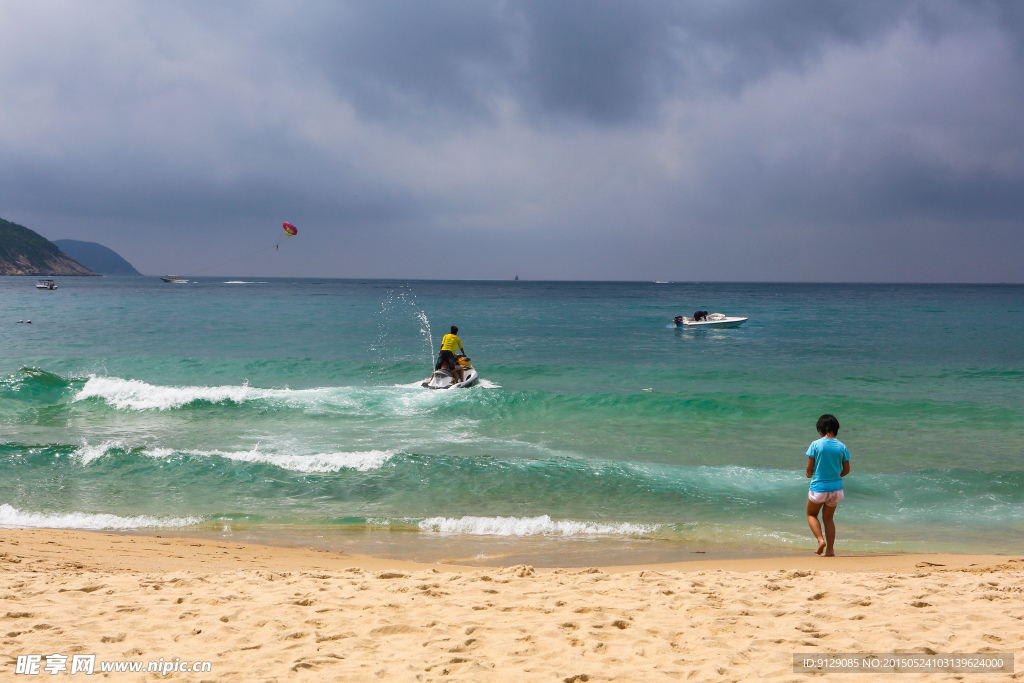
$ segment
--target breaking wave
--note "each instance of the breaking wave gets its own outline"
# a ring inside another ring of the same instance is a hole
[[[9,528],[55,528],[97,530],[110,529],[123,530],[153,528],[182,528],[202,523],[203,519],[195,516],[173,517],[160,517],[144,515],[123,517],[111,514],[94,514],[77,512],[65,513],[42,513],[21,511],[5,503],[0,505],[0,527]]]
[[[466,516],[458,518],[435,517],[422,520],[418,525],[421,530],[445,533],[514,537],[533,536],[569,536],[592,535],[615,536],[641,536],[657,532],[665,526],[660,524],[641,524],[621,522],[610,522],[604,523],[567,520],[553,520],[548,514],[535,517],[524,518],[516,517],[488,517]]]
[[[420,387],[419,382],[391,387],[327,387],[304,389],[269,389],[252,387],[248,385],[202,386],[167,386],[155,385],[139,380],[91,376],[73,398],[73,402],[98,399],[118,410],[143,411],[153,410],[162,411],[177,409],[196,403],[221,404],[241,404],[254,401],[260,401],[307,410],[361,409],[376,400],[382,400],[381,393],[401,389],[415,388],[416,392],[400,392],[396,398],[400,404],[419,401],[432,401],[448,392],[425,392]],[[480,386],[486,388],[501,388],[497,384],[481,379]]]
[[[217,457],[235,461],[272,465],[287,470],[305,473],[323,473],[338,472],[345,469],[364,472],[380,468],[396,455],[395,451],[378,450],[322,453],[303,455],[267,452],[262,452],[257,448],[247,451],[199,450],[177,450],[169,448],[132,449],[122,441],[106,441],[97,445],[83,445],[74,452],[83,466],[104,457],[131,452],[160,460],[178,456],[201,458]]]
[[[81,401],[92,398],[99,398],[115,408],[123,410],[166,410],[181,407],[197,401],[204,401],[212,403],[232,402],[240,403],[267,395],[267,390],[254,389],[248,386],[192,387],[173,387],[155,386],[139,380],[91,376],[82,389],[74,397],[73,401]]]

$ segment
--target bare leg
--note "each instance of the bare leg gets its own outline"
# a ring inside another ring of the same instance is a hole
[[[827,544],[824,556],[829,557],[835,557],[834,547],[836,532],[833,517],[837,507],[825,505],[822,511],[822,520],[824,527],[825,537]]]
[[[806,509],[809,527],[818,542],[818,546],[815,553],[820,555],[825,550],[827,545],[826,540],[823,536],[821,525],[818,519],[818,514],[822,507],[822,504],[814,503],[808,500]]]

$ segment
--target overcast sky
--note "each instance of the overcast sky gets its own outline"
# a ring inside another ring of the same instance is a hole
[[[96,241],[113,248],[144,273],[342,277],[551,279],[989,282],[1024,282],[1024,1],[661,1],[548,0],[196,2],[0,0],[0,215],[50,237]],[[280,249],[244,256],[277,243],[284,219],[300,228]]]

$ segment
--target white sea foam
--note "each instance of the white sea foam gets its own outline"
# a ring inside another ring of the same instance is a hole
[[[421,530],[438,532],[477,535],[510,536],[565,536],[598,535],[638,536],[653,533],[661,529],[663,525],[650,525],[620,522],[599,523],[568,520],[552,520],[547,514],[541,516],[528,518],[506,517],[486,517],[466,516],[459,518],[434,517],[422,520],[418,525]]]
[[[87,380],[85,386],[73,397],[74,402],[93,398],[98,399],[117,409],[140,411],[177,409],[197,401],[220,403],[228,401],[239,404],[249,401],[266,401],[311,412],[362,412],[375,410],[380,392],[392,392],[391,400],[384,403],[401,415],[415,415],[434,405],[439,396],[448,395],[457,396],[448,392],[394,392],[394,388],[419,388],[419,382],[390,388],[325,387],[306,389],[267,389],[251,387],[247,385],[201,386],[168,386],[154,385],[140,380],[93,376]],[[501,388],[497,384],[481,379],[480,386],[486,388]],[[367,401],[367,396],[374,396],[375,400]]]
[[[267,389],[251,387],[247,385],[201,386],[168,386],[154,385],[138,380],[91,376],[72,400],[79,401],[91,398],[99,399],[120,410],[168,410],[180,408],[196,401],[219,403],[229,401],[239,404],[249,401],[264,401],[312,412],[346,412],[374,410],[375,401],[366,401],[368,396],[377,397],[381,391],[393,391],[389,388],[326,387],[305,389]],[[418,402],[428,405],[430,396],[444,392],[417,392],[413,395],[393,392],[394,396],[388,404],[403,414],[411,408],[415,414],[422,410]]]
[[[268,464],[292,471],[311,473],[337,472],[343,469],[366,471],[380,468],[395,455],[396,451],[380,451],[382,450],[325,453],[301,455],[283,453],[261,452],[257,447],[250,451],[194,450],[178,450],[163,447],[141,450],[141,454],[161,461],[175,455],[180,455],[205,458],[216,457],[237,461]],[[75,451],[83,466],[106,455],[110,450],[128,448],[122,441],[107,441],[95,446],[84,445]]]
[[[65,513],[51,513],[23,512],[5,503],[0,506],[0,528],[55,528],[78,529],[129,529],[152,528],[180,528],[202,523],[202,519],[198,517],[169,517],[137,516],[125,517],[109,514],[97,514],[77,512]]]
[[[103,457],[111,450],[116,449],[122,449],[126,447],[125,442],[118,440],[107,440],[98,445],[93,445],[83,444],[80,448],[76,449],[75,453],[78,457],[82,465],[86,465],[93,461]]]
[[[501,388],[501,386],[484,378],[480,378],[476,386],[482,388],[492,389]],[[423,380],[419,380],[415,382],[404,384],[399,384],[393,385],[397,388],[413,388],[418,389],[422,388],[422,382],[431,378],[427,377]],[[445,395],[448,391],[433,391],[429,393],[440,395]]]
[[[155,409],[162,410],[177,408],[198,400],[203,400],[215,403],[229,400],[238,403],[266,395],[268,390],[255,389],[247,386],[191,387],[176,387],[156,386],[137,380],[129,380],[113,377],[101,377],[91,376],[74,400],[79,401],[91,398],[99,398],[118,409],[147,410]]]
[[[345,469],[364,471],[378,469],[395,455],[395,451],[370,451],[342,452],[308,455],[294,455],[274,453],[262,453],[255,449],[248,452],[230,452],[214,451],[195,454],[209,456],[213,455],[237,461],[269,464],[288,470],[309,473],[318,473],[335,472]]]

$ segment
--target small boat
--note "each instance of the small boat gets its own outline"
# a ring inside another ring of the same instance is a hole
[[[733,328],[738,327],[749,319],[746,317],[730,317],[720,313],[710,313],[698,320],[681,316],[677,316],[673,321],[676,328]]]
[[[459,357],[458,361],[463,371],[463,381],[458,383],[454,382],[452,371],[448,368],[447,363],[442,365],[440,369],[434,371],[431,377],[421,383],[422,388],[437,389],[467,388],[475,385],[479,380],[479,374],[470,364],[470,358],[463,357]]]
[[[44,290],[56,290],[58,287],[55,282],[51,279],[40,279],[35,286],[37,289]]]
[[[167,275],[160,278],[163,282],[174,283],[187,283],[190,282],[186,279],[181,278],[177,275]]]

